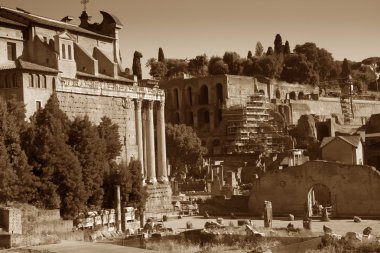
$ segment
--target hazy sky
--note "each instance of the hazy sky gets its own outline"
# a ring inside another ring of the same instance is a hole
[[[101,22],[100,9],[118,16],[124,26],[121,32],[121,48],[124,67],[131,67],[133,52],[138,49],[143,55],[142,62],[143,66],[149,58],[153,57],[157,58],[158,48],[162,46],[166,58],[192,58],[200,54],[206,53],[209,57],[215,55],[222,56],[225,51],[235,51],[245,58],[249,49],[254,52],[256,42],[260,41],[266,50],[267,46],[272,46],[276,33],[281,34],[284,44],[287,39],[292,50],[297,43],[313,42],[332,53],[335,59],[340,60],[346,57],[351,60],[359,61],[370,56],[380,56],[380,0],[91,0],[87,7],[87,12],[93,16],[92,22]],[[61,20],[66,14],[75,17],[74,23],[78,23],[78,18],[83,8],[79,0],[0,0],[0,5],[13,8],[19,7],[33,13]],[[144,77],[148,77],[148,71],[144,69]]]

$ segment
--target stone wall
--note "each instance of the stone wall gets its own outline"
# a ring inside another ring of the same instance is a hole
[[[380,217],[380,172],[370,166],[351,165],[322,161],[309,161],[300,166],[290,167],[277,171],[269,172],[262,177],[255,181],[248,204],[250,212],[255,215],[261,215],[265,199],[272,202],[274,215],[282,215],[294,214],[302,217],[306,212],[308,200],[308,194],[312,187],[318,184],[324,184],[330,191],[334,215],[337,217],[352,217],[356,215],[363,217]]]
[[[22,234],[21,214],[21,210],[15,208],[7,207],[2,207],[0,210],[0,227],[10,234]]]
[[[137,145],[136,141],[135,112],[133,101],[126,101],[122,98],[116,97],[109,97],[81,94],[58,92],[57,94],[60,104],[61,109],[72,119],[77,116],[84,117],[86,114],[93,123],[99,124],[103,116],[109,117],[113,123],[116,123],[119,127],[120,140],[123,145],[121,156],[122,160],[130,159],[130,157],[138,157]]]

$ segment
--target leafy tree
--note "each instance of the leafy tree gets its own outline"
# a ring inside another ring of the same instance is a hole
[[[241,72],[240,68],[242,61],[240,58],[240,55],[235,52],[225,52],[224,57],[223,55],[223,60],[228,66],[229,74],[236,75],[240,74]]]
[[[82,167],[82,172],[84,185],[86,196],[86,205],[95,208],[100,208],[102,204],[104,191],[102,187],[104,178],[104,172],[107,171],[109,166],[106,154],[106,143],[104,138],[100,138],[98,130],[89,120],[88,115],[83,118],[76,117],[71,124],[69,135],[69,143],[77,156]]]
[[[286,41],[283,49],[283,52],[286,56],[286,54],[290,54],[291,52],[290,48],[289,43],[290,42]]]
[[[342,66],[341,75],[340,73],[341,78],[347,79],[349,77],[350,73],[350,67],[347,59],[345,57],[342,64]]]
[[[168,77],[168,78],[177,76],[179,74],[184,73],[188,73],[188,62],[187,64],[186,60],[178,59],[167,59],[166,62],[167,72],[166,77]]]
[[[47,208],[56,208],[59,202],[62,216],[66,218],[72,218],[84,209],[84,204],[86,200],[86,196],[82,179],[82,169],[77,158],[67,143],[68,139],[69,120],[65,113],[60,110],[57,97],[54,92],[47,102],[44,109],[38,110],[32,119],[32,126],[29,130],[30,135],[28,155],[30,162],[34,167],[35,173],[41,177],[41,186],[38,190],[40,198],[38,203]]]
[[[222,58],[216,56],[212,56],[209,62],[208,69],[209,74],[213,75],[228,74],[229,72],[229,68],[227,64],[222,60]]]
[[[188,72],[192,75],[197,77],[202,76],[206,76],[208,73],[208,59],[206,55],[204,54],[202,55],[197,56],[193,59],[190,59],[188,66]]]
[[[263,54],[264,53],[264,49],[260,41],[259,40],[256,44],[255,52],[255,56],[257,57],[261,57]]]
[[[172,175],[176,176],[185,171],[185,167],[196,168],[201,165],[202,161],[202,156],[206,153],[206,149],[201,146],[201,141],[191,127],[189,127],[183,124],[179,125],[166,124],[166,139],[167,153],[169,161],[173,168]]]
[[[161,47],[159,48],[158,57],[158,62],[165,63],[165,58],[164,53]]]
[[[137,51],[134,52],[133,62],[132,71],[133,71],[133,75],[136,75],[138,79],[138,80],[142,80],[142,76],[141,61],[140,59],[143,57],[141,53]]]
[[[274,41],[274,53],[277,54],[281,54],[283,51],[283,46],[282,39],[280,35],[281,34],[277,34]]]
[[[248,50],[247,59],[252,59],[253,57],[252,53],[253,52],[249,51]]]
[[[130,175],[131,187],[130,186],[129,200],[129,204],[132,204],[141,214],[145,208],[147,193],[143,185],[143,177],[141,171],[142,167],[140,162],[136,160],[132,160],[129,164],[128,167]]]
[[[270,56],[274,54],[273,48],[272,47],[268,47],[266,54],[266,56]]]
[[[266,77],[271,78],[272,78],[275,76],[276,72],[275,64],[276,64],[274,59],[273,56],[265,56],[261,58],[257,61],[258,67],[257,65],[257,69],[261,72],[259,74]]]
[[[297,82],[300,83],[308,83],[312,80],[313,72],[311,64],[307,62],[307,58],[303,55],[294,54],[290,54],[285,56],[284,65],[284,67],[281,74],[281,79],[287,82],[293,83]]]
[[[122,145],[120,141],[120,136],[118,130],[118,125],[114,123],[112,123],[111,119],[105,116],[101,118],[101,121],[98,127],[99,134],[100,138],[104,140],[105,142],[106,149],[105,153],[108,161],[112,161],[113,160],[118,156],[119,156],[121,151]]]
[[[156,61],[156,59],[152,58],[148,60],[146,64],[146,67],[150,67],[150,71],[149,74],[155,79],[160,80],[164,78],[167,74],[168,71],[165,63],[164,62]]]

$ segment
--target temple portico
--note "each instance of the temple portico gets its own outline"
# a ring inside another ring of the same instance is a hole
[[[165,122],[164,108],[165,106],[164,100],[155,101],[153,100],[149,100],[135,99],[136,138],[136,142],[138,147],[138,159],[142,166],[142,174],[145,182],[149,184],[163,183],[168,182],[166,155]],[[156,112],[156,117],[153,116]],[[154,122],[155,118],[157,122]],[[157,140],[157,146],[155,143]]]

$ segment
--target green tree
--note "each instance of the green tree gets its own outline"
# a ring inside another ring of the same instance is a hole
[[[268,47],[266,54],[266,56],[270,56],[274,54],[273,48],[272,47]]]
[[[349,77],[350,73],[350,67],[347,59],[345,57],[342,64],[342,66],[341,75],[340,73],[341,78],[347,79]]]
[[[223,60],[228,66],[229,74],[236,75],[237,75],[241,73],[242,59],[241,61],[240,55],[235,52],[225,52],[224,57],[223,55]]]
[[[201,141],[191,127],[182,124],[180,125],[176,125],[166,124],[166,138],[167,154],[169,162],[172,166],[172,175],[176,176],[185,171],[185,167],[192,168],[196,168],[201,165],[202,161],[202,157],[206,154],[206,149],[201,145]]]
[[[281,54],[283,51],[283,46],[282,39],[280,35],[281,34],[277,34],[274,41],[274,53],[277,54]]]
[[[154,79],[159,80],[164,79],[167,74],[168,71],[165,63],[164,62],[156,61],[156,59],[152,58],[148,60],[146,64],[146,67],[150,67],[150,71],[149,73]]]
[[[273,56],[263,56],[265,57],[261,57],[257,62],[257,70],[261,72],[259,74],[265,77],[272,78],[274,78],[276,71],[275,64],[276,64],[275,60]]]
[[[165,58],[164,53],[162,48],[160,46],[158,54],[158,62],[165,63]]]
[[[109,166],[106,154],[106,143],[104,138],[100,138],[98,130],[89,120],[88,115],[83,118],[76,117],[71,124],[69,135],[69,143],[78,158],[82,168],[83,181],[86,195],[86,205],[93,208],[101,208],[103,201],[103,196],[104,192],[102,187],[104,179],[104,172],[109,170],[108,167]]]
[[[134,52],[134,53],[132,69],[133,73],[133,75],[136,75],[138,79],[138,80],[142,80],[142,75],[141,62],[141,58],[143,57],[141,53],[137,51]]]
[[[286,41],[283,49],[283,52],[286,56],[286,54],[290,54],[291,52],[290,48],[289,43],[290,42]]]
[[[261,57],[263,54],[264,53],[264,49],[260,41],[259,40],[256,44],[255,52],[255,56],[257,57]]]
[[[209,74],[213,75],[228,74],[229,72],[229,68],[227,64],[222,60],[222,58],[216,56],[212,56],[210,60],[208,66],[208,70]]]
[[[296,82],[301,83],[308,83],[310,82],[312,78],[314,73],[313,72],[312,65],[308,62],[306,57],[303,55],[294,54],[290,54],[285,56],[284,65],[281,75],[281,79],[287,82],[294,83]]]
[[[180,59],[167,59],[166,62],[167,71],[166,78],[175,77],[180,74],[184,73],[188,73],[188,64],[186,60]]]
[[[69,120],[65,113],[60,110],[57,97],[54,92],[47,102],[44,109],[38,110],[32,119],[32,126],[29,132],[30,140],[28,141],[31,145],[28,154],[31,164],[33,164],[36,174],[40,176],[41,180],[41,186],[38,191],[40,197],[39,204],[49,208],[56,208],[60,202],[61,215],[65,218],[72,218],[85,209],[84,205],[86,198],[82,177],[82,169],[76,156],[67,143],[68,140]]]
[[[203,76],[207,76],[208,72],[208,59],[206,55],[204,54],[202,55],[196,56],[195,58],[191,59],[190,60],[188,64],[188,72],[192,75],[198,77]]]
[[[105,153],[108,161],[112,161],[113,160],[118,156],[119,156],[121,151],[122,145],[120,141],[120,136],[118,130],[118,125],[114,123],[112,123],[111,119],[105,116],[101,118],[101,121],[98,127],[99,134],[100,138],[104,140],[105,141],[106,149],[106,153]]]
[[[143,178],[141,170],[142,170],[141,164],[138,160],[133,160],[129,163],[128,167],[130,175],[130,180],[131,185],[129,195],[129,204],[134,206],[139,212],[140,213],[144,211],[146,203],[147,195],[146,189],[143,185]]]
[[[253,57],[252,53],[249,49],[247,56],[247,59],[252,59]]]

